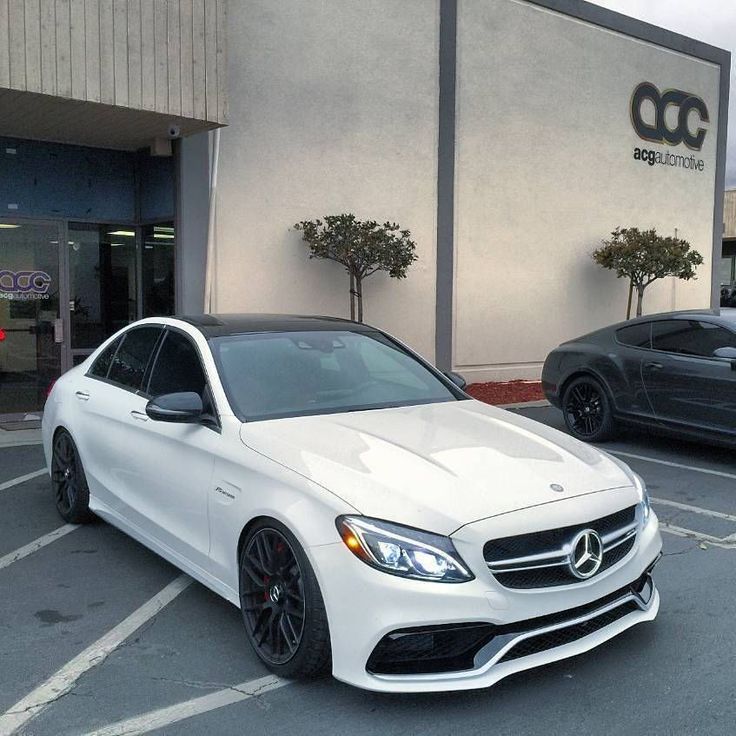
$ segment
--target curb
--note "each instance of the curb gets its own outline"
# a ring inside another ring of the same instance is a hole
[[[524,402],[505,404],[495,405],[499,408],[508,409],[521,408],[525,408],[544,407],[551,406],[550,402],[546,400],[538,400],[534,401]]]

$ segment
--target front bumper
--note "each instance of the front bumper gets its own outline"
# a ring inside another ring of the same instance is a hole
[[[549,589],[509,590],[499,585],[489,573],[463,584],[443,584],[403,579],[374,570],[356,559],[342,543],[311,548],[313,561],[321,586],[330,623],[334,677],[348,683],[369,690],[392,692],[445,691],[488,687],[510,674],[588,651],[636,624],[656,618],[660,598],[649,573],[660,555],[661,543],[656,516],[652,513],[647,524],[640,529],[636,546],[624,560],[609,571],[581,583]],[[439,633],[440,638],[431,641],[447,643],[446,630],[461,630],[468,646],[462,657],[447,660],[439,672],[434,664],[407,669],[387,666],[387,661],[397,662],[396,651],[409,651],[414,644],[406,636],[418,635],[415,640],[421,648],[422,637]],[[402,639],[408,645],[391,652],[392,642]]]

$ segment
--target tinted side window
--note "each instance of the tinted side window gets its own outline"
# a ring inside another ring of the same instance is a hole
[[[168,331],[158,353],[149,384],[148,393],[154,396],[171,393],[189,391],[197,393],[201,396],[204,390],[206,380],[196,348],[188,338],[174,331]]]
[[[113,361],[108,374],[109,379],[123,386],[136,390],[140,389],[151,355],[161,333],[161,327],[146,326],[133,329],[126,333]]]
[[[654,349],[686,355],[705,357],[712,357],[715,350],[721,347],[736,347],[736,335],[728,330],[712,323],[694,320],[669,320],[653,323],[652,332],[652,345]]]
[[[97,377],[106,378],[115,353],[121,341],[121,338],[117,338],[101,353],[95,361],[89,372],[90,375]]]
[[[651,323],[647,322],[633,325],[622,328],[616,331],[616,336],[619,342],[625,345],[640,348],[650,348],[650,342]]]

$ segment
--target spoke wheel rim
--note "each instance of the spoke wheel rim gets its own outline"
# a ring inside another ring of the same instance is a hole
[[[305,617],[305,602],[303,578],[301,568],[291,545],[282,533],[272,528],[265,528],[258,531],[249,541],[242,555],[240,588],[242,609],[247,631],[256,650],[268,662],[278,665],[285,664],[296,655],[304,633]]]
[[[591,383],[583,382],[572,386],[568,393],[567,400],[565,404],[565,412],[569,426],[578,434],[584,436],[594,436],[604,424],[605,409],[601,392]]]
[[[52,483],[57,507],[62,514],[69,514],[74,506],[78,497],[79,487],[79,469],[74,445],[68,434],[62,433],[55,439],[52,463]]]

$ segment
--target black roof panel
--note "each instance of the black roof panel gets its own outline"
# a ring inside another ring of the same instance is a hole
[[[266,332],[345,330],[358,331],[371,331],[376,329],[366,325],[337,317],[282,314],[248,313],[233,314],[208,314],[176,316],[175,318],[185,321],[199,329],[207,339],[223,336],[238,334]]]

